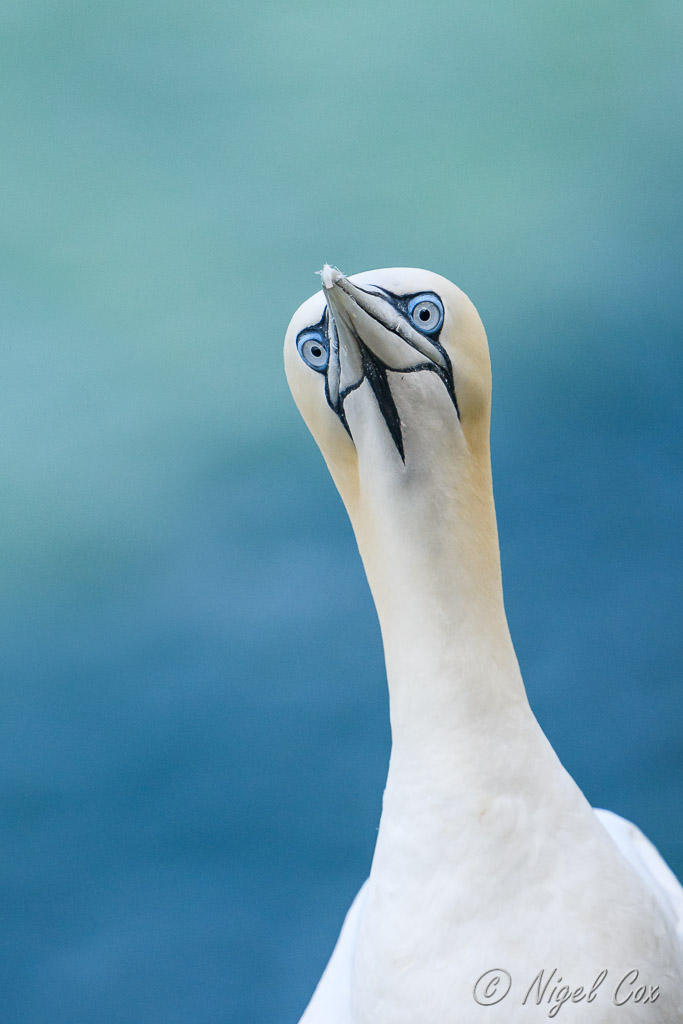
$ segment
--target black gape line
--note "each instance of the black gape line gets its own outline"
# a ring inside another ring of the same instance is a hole
[[[405,455],[400,417],[387,378],[387,368],[370,353],[365,345],[361,343],[360,347],[363,363],[364,374],[372,389],[385,422],[403,462],[405,465]]]
[[[331,344],[329,328],[330,310],[326,307],[321,320],[300,332],[297,341],[304,335],[317,332],[329,356],[325,367],[313,368],[325,375],[325,390],[327,402],[340,419],[349,436],[353,438],[344,410],[344,401],[349,394],[358,388],[364,379],[368,380],[392,439],[404,464],[405,454],[400,416],[392,394],[388,377],[389,373],[411,373],[425,370],[436,373],[442,381],[453,403],[457,415],[460,420],[460,413],[454,386],[452,366],[449,356],[438,340],[443,323],[432,333],[420,330],[419,325],[408,315],[410,301],[423,293],[416,293],[398,296],[379,286],[371,286],[374,290],[360,289],[370,295],[381,293],[407,321],[436,347],[442,356],[446,366],[445,370],[436,364],[426,361],[420,365],[398,370],[389,367],[370,350],[354,330],[354,338],[361,354],[363,366],[363,377],[355,384],[340,392],[337,404],[331,400],[328,381],[329,359]],[[375,320],[387,330],[391,329]]]

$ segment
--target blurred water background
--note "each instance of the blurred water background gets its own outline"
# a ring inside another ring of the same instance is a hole
[[[488,328],[494,369],[493,459],[509,619],[534,709],[563,760],[592,801],[636,819],[679,872],[683,871],[681,645],[681,431],[683,8],[677,0],[490,3],[486,0],[253,3],[122,0],[117,4],[6,0],[0,12],[2,155],[1,585],[2,630],[0,740],[1,1016],[14,1024],[278,1024],[297,1020],[330,952],[346,907],[369,870],[389,749],[386,693],[377,623],[348,522],[326,470],[289,397],[281,366],[282,335],[294,308],[318,286],[313,272],[328,260],[350,273],[380,266],[425,266],[456,280],[474,299]]]

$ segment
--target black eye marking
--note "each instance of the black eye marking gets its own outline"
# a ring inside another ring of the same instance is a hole
[[[329,360],[330,343],[327,327],[327,316],[326,312],[318,323],[302,330],[298,335],[296,341],[297,348],[302,359],[310,368],[320,373],[326,373]]]

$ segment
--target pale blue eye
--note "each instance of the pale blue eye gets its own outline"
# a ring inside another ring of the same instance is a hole
[[[444,315],[442,301],[433,292],[415,296],[409,301],[408,312],[415,326],[427,333],[433,333],[441,327]]]
[[[303,360],[313,369],[319,372],[324,372],[327,366],[329,356],[328,349],[328,344],[326,338],[318,332],[311,332],[309,331],[299,336],[297,340],[297,344],[299,352]]]

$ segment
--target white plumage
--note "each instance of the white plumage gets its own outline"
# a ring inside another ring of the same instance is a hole
[[[552,1019],[600,1024],[675,1024],[683,1020],[683,890],[655,849],[633,825],[606,811],[594,811],[558,760],[529,707],[505,618],[489,453],[490,367],[485,332],[474,306],[460,290],[440,276],[414,269],[381,270],[345,278],[335,267],[322,270],[323,289],[301,306],[290,324],[285,343],[285,367],[294,398],[318,444],[349,513],[380,619],[390,693],[392,753],[371,874],[351,907],[331,958],[301,1024],[512,1024]]]

